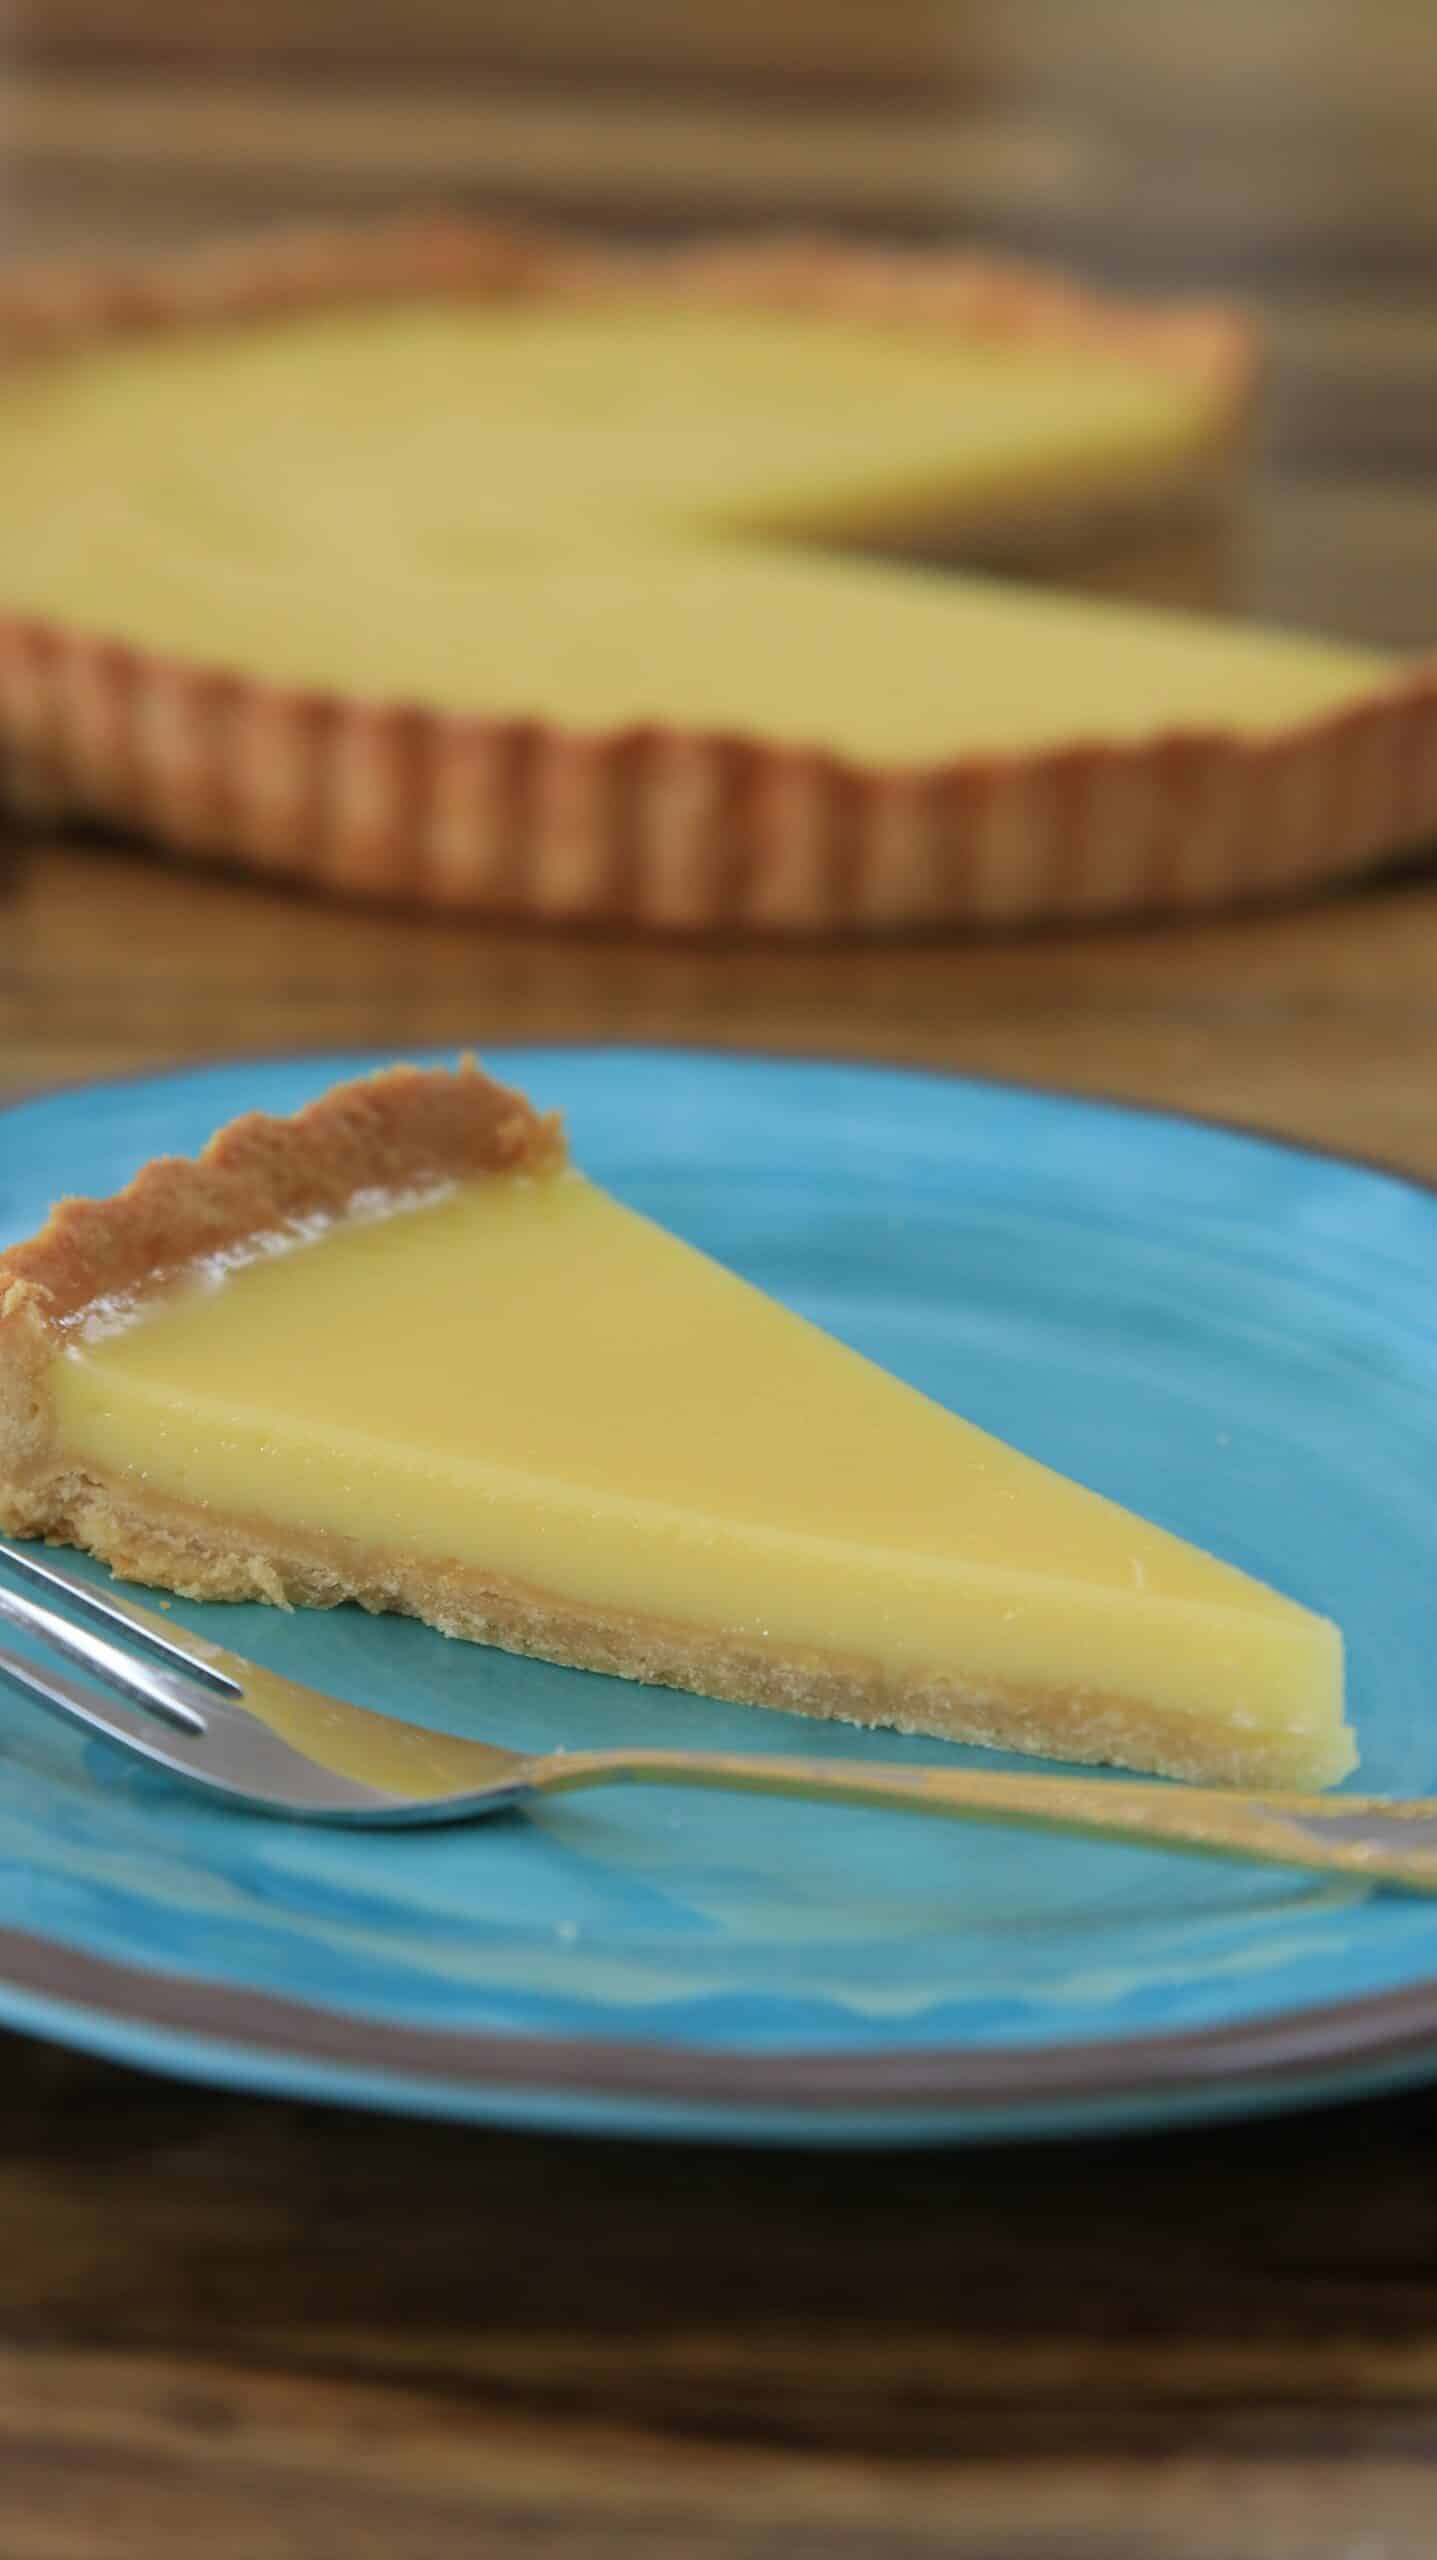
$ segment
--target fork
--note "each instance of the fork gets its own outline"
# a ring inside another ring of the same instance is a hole
[[[52,1604],[0,1581],[0,1615],[107,1685],[114,1698],[0,1642],[0,1676],[59,1716],[236,1808],[301,1820],[381,1828],[448,1823],[504,1812],[531,1798],[616,1782],[703,1786],[979,1820],[1221,1854],[1437,1893],[1437,1800],[1242,1792],[1136,1781],[632,1747],[528,1754],[423,1728],[302,1686],[0,1540],[0,1562],[33,1586],[64,1599],[97,1625],[75,1623]]]

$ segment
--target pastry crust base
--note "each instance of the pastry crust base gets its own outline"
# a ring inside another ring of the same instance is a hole
[[[0,615],[0,752],[14,797],[50,814],[73,809],[136,828],[183,856],[219,857],[350,897],[543,921],[695,934],[870,934],[1204,907],[1272,898],[1378,862],[1437,833],[1437,666],[1418,667],[1327,718],[1259,740],[1180,730],[1123,746],[1076,740],[1029,754],[968,753],[922,768],[891,769],[746,736],[653,724],[592,736],[540,720],[488,719],[286,688],[38,620]],[[40,272],[0,288],[0,355],[16,361],[130,332],[182,328],[346,300],[440,292],[594,300],[639,296],[840,314],[906,330],[956,331],[1117,349],[1198,384],[1210,406],[1211,438],[1182,480],[1135,493],[1160,506],[1220,475],[1248,410],[1255,356],[1247,325],[1221,305],[1124,305],[1037,270],[969,253],[924,254],[809,241],[730,242],[624,253],[502,224],[435,223],[288,237],[156,265]],[[991,555],[995,526],[976,519],[972,556]]]
[[[353,1601],[373,1612],[412,1615],[445,1634],[581,1669],[739,1703],[1080,1763],[1117,1765],[1179,1779],[1232,1785],[1310,1788],[1339,1779],[1354,1762],[1348,1734],[1336,1736],[1341,1755],[1319,1769],[1311,1735],[1232,1733],[1107,1692],[1032,1688],[953,1676],[887,1673],[879,1663],[811,1648],[766,1649],[719,1631],[571,1602],[457,1561],[374,1551],[337,1537],[237,1519],[217,1525],[196,1509],[146,1494],[141,1511],[124,1488],[75,1469],[50,1484],[43,1513],[20,1532],[83,1547],[124,1577],[204,1601],[259,1601],[282,1607],[330,1607]]]

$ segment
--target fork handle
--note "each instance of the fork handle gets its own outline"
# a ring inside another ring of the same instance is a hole
[[[1437,1805],[1384,1798],[1214,1789],[1147,1782],[947,1768],[880,1768],[870,1764],[661,1751],[568,1752],[525,1774],[546,1794],[613,1782],[711,1787],[948,1816],[1225,1855],[1437,1893]]]

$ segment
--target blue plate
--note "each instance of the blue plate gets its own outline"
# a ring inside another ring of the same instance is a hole
[[[912,2141],[1139,2127],[1387,2086],[1428,2074],[1437,2058],[1437,1904],[1180,1855],[680,1791],[577,1798],[492,1828],[371,1837],[287,1827],[214,1809],[0,1695],[0,2018],[127,2061],[250,2089],[523,2125],[807,2141]],[[1415,1793],[1437,1785],[1432,1589],[1437,1530],[1437,1198],[1382,1172],[1150,1113],[881,1069],[625,1050],[523,1050],[494,1063],[569,1119],[578,1156],[600,1180],[939,1399],[1338,1618],[1347,1630],[1364,1787]],[[176,1614],[280,1669],[439,1726],[534,1745],[652,1740],[781,1752],[797,1738],[787,1719],[510,1659],[393,1619],[181,1606]],[[369,1058],[236,1065],[42,1098],[0,1117],[0,1239],[32,1230],[58,1190],[109,1191],[154,1152],[191,1149],[240,1108],[290,1109]],[[941,1746],[812,1725],[805,1749],[896,1762],[942,1757]]]

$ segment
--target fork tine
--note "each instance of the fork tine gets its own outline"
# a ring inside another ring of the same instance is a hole
[[[191,1734],[204,1734],[211,1700],[200,1690],[160,1666],[129,1655],[104,1636],[85,1627],[72,1625],[55,1609],[0,1584],[0,1615],[143,1705],[148,1706]]]
[[[44,1563],[8,1541],[0,1540],[0,1562],[70,1601],[100,1619],[119,1626],[207,1682],[236,1695],[242,1694],[245,1664],[222,1648],[190,1634],[184,1643],[160,1617],[136,1604],[100,1590],[48,1562]]]
[[[202,1724],[192,1728],[158,1723],[146,1713],[133,1713],[122,1704],[68,1679],[60,1669],[38,1663],[0,1642],[0,1675],[39,1703],[58,1713],[63,1720],[114,1740],[155,1765],[193,1777],[205,1777],[202,1759],[206,1738]]]
[[[515,1789],[483,1785],[470,1797],[396,1793],[353,1776],[299,1747],[257,1718],[223,1706],[221,1729],[166,1726],[0,1643],[0,1677],[68,1724],[101,1737],[171,1775],[200,1787],[210,1800],[284,1818],[387,1825],[444,1820],[509,1804]]]

